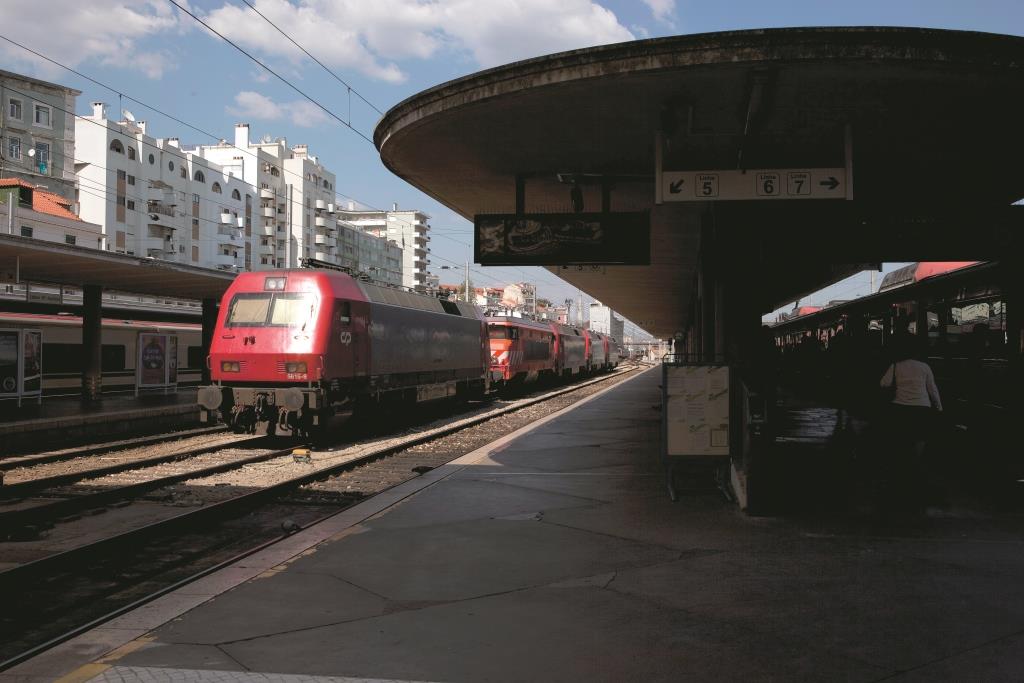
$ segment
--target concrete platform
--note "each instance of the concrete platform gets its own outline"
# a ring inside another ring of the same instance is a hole
[[[125,434],[144,433],[161,429],[182,428],[199,425],[199,413],[195,388],[182,388],[172,393],[117,396],[106,396],[93,403],[86,403],[77,398],[43,398],[42,403],[26,402],[19,408],[14,401],[0,401],[0,443],[4,444],[2,455],[57,445],[72,444],[86,440]]]
[[[1,674],[0,681],[76,680],[115,681],[433,681],[922,680],[1019,680],[1024,674],[1024,537],[1021,519],[935,520],[865,527],[846,522],[747,517],[710,489],[669,502],[658,465],[660,370],[654,369],[498,443],[427,474],[45,654]]]

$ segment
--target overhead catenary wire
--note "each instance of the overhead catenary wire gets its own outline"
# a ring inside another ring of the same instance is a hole
[[[349,84],[297,42],[287,33],[278,26],[261,12],[248,0],[240,0],[262,18],[290,42],[331,75],[331,76],[345,87],[349,93],[353,93],[361,100],[379,114],[383,116],[384,112],[368,100]],[[348,119],[351,121],[351,112]]]
[[[334,119],[351,130],[369,144],[374,145],[373,140],[336,114],[328,108],[286,79],[250,53],[215,29],[195,14],[174,0],[166,0],[189,16],[254,62],[304,98]]]

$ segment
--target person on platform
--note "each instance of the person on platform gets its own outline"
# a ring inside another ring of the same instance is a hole
[[[916,359],[913,336],[901,335],[894,340],[892,362],[886,369],[879,382],[879,386],[892,392],[887,408],[887,431],[890,449],[889,460],[883,467],[889,472],[891,502],[901,508],[921,509],[924,484],[928,471],[922,460],[927,440],[936,428],[935,414],[942,411],[942,403],[932,370],[928,364]]]

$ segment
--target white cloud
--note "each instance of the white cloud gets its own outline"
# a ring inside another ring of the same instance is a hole
[[[438,0],[430,3],[417,0],[279,0],[255,0],[258,10],[329,67],[354,70],[372,78],[389,82],[401,82],[406,76],[399,65],[402,61],[431,59],[444,50],[466,54],[480,66],[487,67],[548,53],[634,39],[633,34],[619,23],[614,13],[589,0],[487,0]],[[213,27],[246,48],[263,55],[283,59],[295,65],[308,59],[279,32],[244,6],[226,3],[204,17]]]
[[[673,18],[675,10],[675,0],[642,0],[648,6],[651,11],[654,18],[658,21],[669,26],[674,26]]]
[[[316,105],[306,100],[300,100],[278,103],[266,96],[253,91],[241,91],[234,97],[234,106],[225,107],[228,113],[246,120],[267,120],[274,121],[284,119],[288,119],[295,125],[302,127],[314,127],[332,122],[332,118]]]
[[[46,0],[33,2],[19,3],[17,10],[5,13],[3,33],[16,41],[69,66],[75,66],[93,60],[106,65],[138,70],[151,78],[158,79],[175,66],[168,51],[153,48],[165,35],[181,27],[177,10],[162,0],[142,0],[130,3],[117,0]],[[7,42],[0,40],[0,55],[22,68],[45,78],[56,78],[64,75],[60,68],[42,60]]]

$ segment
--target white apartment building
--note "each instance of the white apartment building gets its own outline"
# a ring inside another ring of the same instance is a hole
[[[427,268],[429,264],[429,216],[417,210],[399,210],[396,203],[391,211],[369,210],[356,210],[353,204],[349,203],[348,207],[340,211],[341,217],[347,222],[357,226],[365,232],[393,241],[401,248],[403,253],[402,272],[402,283],[404,287],[422,290],[427,286]]]
[[[594,302],[590,304],[589,317],[591,330],[608,335],[621,342],[623,341],[624,329],[624,321],[620,318],[616,317],[613,310],[609,307],[605,306],[599,302]]]
[[[91,116],[78,118],[75,128],[78,165],[78,200],[82,219],[102,226],[105,250],[228,270],[241,270],[252,265],[251,217],[254,200],[254,189],[230,171],[181,146],[176,138],[156,139],[147,135],[145,122],[127,118],[117,121],[108,118],[106,104],[95,102]]]
[[[100,249],[164,259],[229,270],[253,270],[300,267],[303,259],[313,259],[348,268],[385,284],[402,284],[402,251],[394,243],[339,223],[334,204],[336,178],[301,144],[290,149],[284,139],[250,142],[248,124],[237,124],[233,143],[185,147],[175,138],[159,139],[148,136],[144,121],[109,119],[104,103],[93,103],[93,114],[77,122],[79,199],[83,219],[101,225]]]
[[[337,252],[338,228],[334,209],[335,175],[321,165],[304,144],[289,148],[285,139],[264,139],[255,143],[251,141],[249,123],[236,124],[233,143],[224,142],[199,148],[204,157],[224,167],[258,190],[256,211],[254,268],[298,267],[303,259],[315,259],[340,266]]]

